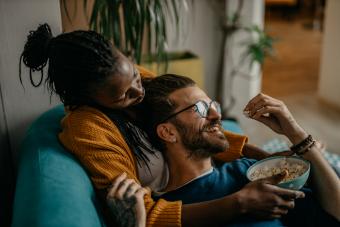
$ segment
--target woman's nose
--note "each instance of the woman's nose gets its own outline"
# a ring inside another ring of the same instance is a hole
[[[136,97],[144,96],[145,91],[143,87],[140,79],[139,79],[133,84],[132,88],[133,92],[133,96]]]

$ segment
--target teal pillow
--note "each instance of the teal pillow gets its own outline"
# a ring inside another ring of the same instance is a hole
[[[89,178],[84,170],[73,156],[65,150],[58,140],[57,136],[61,129],[60,122],[65,113],[62,104],[45,113],[34,122],[28,131],[20,150],[20,156],[15,196],[12,226],[16,227],[27,226],[37,227],[42,226],[55,226],[94,227],[105,226],[103,221],[93,187]]]
[[[226,130],[231,131],[238,134],[243,134],[243,131],[240,126],[239,123],[233,120],[222,120],[222,127]]]

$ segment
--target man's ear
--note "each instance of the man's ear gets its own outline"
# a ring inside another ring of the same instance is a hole
[[[174,128],[168,123],[161,123],[163,124],[159,124],[156,129],[158,137],[163,140],[163,141],[172,143],[177,142],[176,133],[174,132]]]

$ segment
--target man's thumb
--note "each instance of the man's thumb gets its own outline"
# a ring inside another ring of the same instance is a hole
[[[286,170],[284,170],[280,173],[267,178],[262,179],[267,183],[271,184],[276,185],[282,181],[288,174],[288,171]]]

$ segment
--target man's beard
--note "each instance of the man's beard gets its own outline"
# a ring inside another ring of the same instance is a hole
[[[204,125],[204,127],[198,131],[194,127],[187,124],[175,118],[172,123],[175,125],[181,137],[181,140],[185,148],[190,151],[188,157],[199,158],[205,158],[210,157],[215,154],[225,151],[229,146],[228,142],[224,135],[219,136],[215,135],[214,138],[210,138],[214,135],[210,135],[207,131],[209,128],[213,127],[217,124],[221,128],[221,121],[214,121],[208,124]]]

